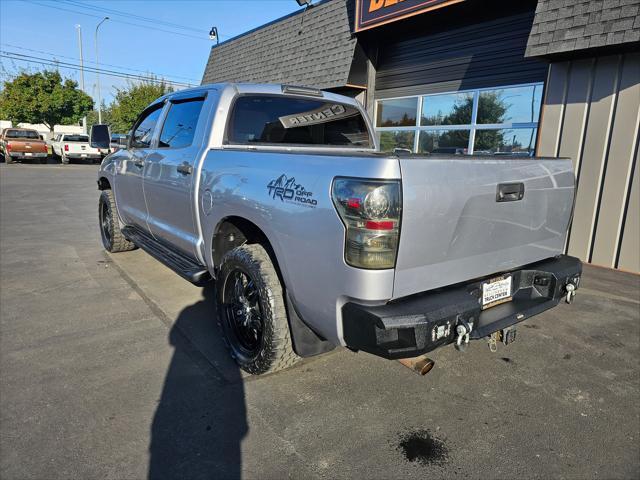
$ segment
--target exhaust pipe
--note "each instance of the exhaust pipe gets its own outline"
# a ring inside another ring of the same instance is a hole
[[[425,355],[422,355],[417,357],[401,359],[398,360],[401,364],[412,370],[419,375],[423,376],[430,372],[436,363],[431,359]]]

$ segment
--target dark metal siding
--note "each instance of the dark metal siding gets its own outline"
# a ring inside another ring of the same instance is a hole
[[[542,81],[546,79],[547,63],[532,59],[525,59],[524,55],[533,18],[533,12],[528,12],[428,35],[411,32],[403,38],[395,36],[396,42],[379,45],[377,61],[376,86],[376,98],[477,88]]]

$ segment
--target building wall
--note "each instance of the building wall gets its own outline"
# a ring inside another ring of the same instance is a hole
[[[567,252],[585,261],[604,266],[640,272],[640,183],[638,163],[640,111],[640,53],[623,54],[555,62],[550,65],[539,135],[537,154],[541,156],[559,156],[572,158],[578,181],[578,187],[573,222],[568,239]]]

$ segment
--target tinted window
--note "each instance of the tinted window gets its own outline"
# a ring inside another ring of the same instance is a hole
[[[531,128],[525,128],[521,129],[496,129],[478,130],[476,133],[474,154],[486,154],[497,155],[502,154],[523,155],[528,156],[533,154],[535,147],[537,129]]]
[[[466,154],[468,150],[470,130],[422,130],[419,135],[419,153],[448,154]]]
[[[64,137],[64,141],[73,142],[89,142],[89,137],[85,135],[65,135]]]
[[[414,147],[415,131],[408,131],[390,130],[380,132],[379,141],[380,139],[380,150],[383,152],[391,152],[397,148],[410,150],[413,152]]]
[[[170,108],[162,129],[159,142],[159,147],[164,148],[177,148],[189,146],[192,143],[197,123],[203,104],[203,100],[194,100],[171,104]]]
[[[131,148],[148,148],[150,145],[153,132],[162,111],[162,105],[158,105],[158,107],[150,112],[148,112],[139,119],[133,132],[131,144]]]
[[[424,96],[422,103],[421,125],[461,125],[470,124],[472,119],[473,99],[474,95],[471,93],[455,93],[451,94],[435,95]]]
[[[404,126],[416,126],[418,98],[413,96],[412,98],[397,99],[380,101],[377,106],[377,111],[376,126],[381,127]]]
[[[542,85],[533,85],[531,86],[516,87],[482,91],[479,97],[479,102],[477,118],[477,123],[482,124],[523,123],[529,123],[538,122],[540,113]]]
[[[6,134],[6,138],[20,138],[35,139],[39,139],[39,136],[36,131],[26,130],[8,130]]]
[[[365,121],[356,107],[328,101],[269,96],[242,96],[237,99],[228,130],[228,139],[230,143],[247,144],[277,144],[337,146],[371,148],[371,141]]]

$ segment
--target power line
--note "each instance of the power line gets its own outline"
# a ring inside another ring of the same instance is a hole
[[[118,15],[124,17],[162,25],[169,27],[192,31],[198,33],[202,33],[203,29],[196,28],[177,24],[158,19],[151,18],[118,10],[92,5],[74,0],[60,0],[72,6],[95,11],[103,12],[114,15]]]
[[[119,23],[146,29],[168,33],[185,37],[192,38],[200,40],[205,40],[209,41],[208,37],[204,37],[204,34],[202,37],[173,31],[150,26],[144,25],[128,22],[122,20],[112,19],[113,22]],[[51,5],[41,3],[31,0],[22,0],[22,1],[48,8],[64,11],[95,18],[103,18],[103,16],[87,13]]]
[[[0,57],[19,61],[63,68],[79,71],[81,66],[68,62],[62,62],[51,59],[5,51],[0,50]],[[115,77],[139,80],[152,80],[155,78],[151,75],[145,76],[132,74],[88,66],[83,68],[90,73],[98,73]],[[173,85],[187,87],[192,87],[196,85],[186,83],[167,80],[160,77],[163,80]]]
[[[160,77],[167,78],[171,78],[194,81],[195,83],[199,80],[191,78],[182,76],[161,74],[159,73],[141,70],[133,69],[128,67],[100,62],[100,65],[108,66],[122,69],[134,72],[145,74],[152,74]],[[50,52],[23,47],[16,45],[5,43],[0,43],[0,44],[8,47],[15,48],[20,50],[43,54],[53,56],[55,61],[57,57],[70,59],[75,61],[78,58],[70,56],[58,54]],[[85,63],[91,63],[96,64],[96,61],[85,60]]]

